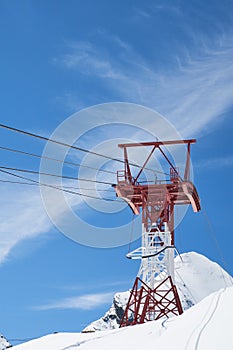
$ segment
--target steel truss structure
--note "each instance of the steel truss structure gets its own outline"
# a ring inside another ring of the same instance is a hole
[[[126,255],[131,259],[140,259],[141,263],[138,275],[133,286],[121,323],[121,327],[145,322],[173,315],[178,315],[183,312],[178,293],[175,285],[174,274],[174,257],[175,251],[174,228],[174,209],[176,205],[186,205],[191,204],[194,212],[197,212],[201,210],[199,197],[195,187],[190,180],[190,148],[191,144],[197,141],[193,140],[164,141],[124,144],[118,146],[123,149],[125,166],[124,170],[117,173],[117,185],[114,186],[117,196],[127,201],[133,212],[136,215],[142,214],[142,246]],[[155,183],[140,183],[140,178],[153,154],[158,149],[170,168],[170,176],[168,180],[161,181],[155,181]],[[186,164],[183,178],[165,152],[164,147],[180,144],[187,145]],[[133,147],[153,147],[136,176],[132,176],[131,166],[133,165],[129,162],[127,150]]]

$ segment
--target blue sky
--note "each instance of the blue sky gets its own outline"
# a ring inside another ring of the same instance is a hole
[[[203,212],[195,215],[190,210],[177,231],[177,246],[181,252],[195,250],[222,264],[220,253],[214,241],[216,237],[228,271],[233,275],[231,224],[233,155],[232,151],[233,41],[232,15],[233,7],[232,1],[186,1],[182,0],[164,1],[100,1],[13,1],[1,0],[0,4],[1,90],[1,122],[15,127],[49,136],[59,124],[73,113],[92,105],[110,102],[124,102],[137,103],[156,110],[168,119],[184,137],[198,138],[192,152],[196,184],[205,209],[212,224],[213,230],[209,227]],[[0,308],[1,312],[0,331],[10,338],[28,338],[56,331],[79,331],[89,323],[102,315],[110,304],[113,293],[130,288],[138,269],[138,264],[125,259],[128,247],[105,249],[96,249],[80,245],[63,236],[50,222],[43,207],[38,187],[1,183],[0,273],[1,285]],[[44,146],[43,142],[1,130],[1,146],[12,147],[41,154]],[[39,169],[39,160],[1,151],[1,165]],[[92,222],[102,220],[94,211],[87,208],[87,215]],[[117,220],[124,220],[130,216],[130,211],[125,210],[121,217],[117,215]],[[68,173],[74,176],[75,172],[67,169]],[[90,310],[90,294],[93,302]],[[91,141],[84,146],[92,147]],[[107,137],[111,139],[111,129]]]

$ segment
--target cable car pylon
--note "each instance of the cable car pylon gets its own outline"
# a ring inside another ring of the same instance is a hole
[[[191,204],[194,212],[201,211],[200,202],[198,194],[194,185],[190,180],[190,150],[191,144],[196,143],[195,139],[188,140],[165,141],[119,144],[118,146],[123,149],[125,166],[123,170],[117,172],[117,185],[114,185],[117,196],[125,200],[131,208],[134,214],[138,215],[142,214],[142,233],[141,246],[128,254],[127,257],[131,259],[140,259],[141,263],[138,275],[132,288],[124,314],[121,321],[120,327],[138,324],[157,319],[182,314],[183,310],[175,283],[174,274],[175,241],[174,228],[174,210],[176,205],[187,205]],[[170,174],[169,179],[165,180],[155,181],[155,183],[147,182],[140,182],[140,178],[145,170],[146,165],[156,150],[158,150],[170,168]],[[181,144],[187,146],[186,153],[186,163],[183,178],[166,153],[165,147]],[[144,163],[136,175],[132,176],[131,166],[128,157],[128,148],[152,147],[150,152]]]

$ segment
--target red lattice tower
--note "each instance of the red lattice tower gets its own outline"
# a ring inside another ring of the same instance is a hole
[[[194,185],[190,180],[190,148],[191,144],[197,141],[193,140],[185,140],[157,142],[151,142],[124,144],[118,146],[124,150],[124,157],[125,167],[123,171],[117,171],[118,183],[114,186],[117,196],[127,201],[133,212],[136,215],[142,214],[142,245],[127,255],[128,258],[135,259],[141,259],[141,264],[138,275],[133,286],[121,323],[120,327],[143,323],[152,320],[156,320],[162,317],[168,317],[181,314],[183,310],[175,284],[174,277],[174,256],[175,252],[174,237],[174,209],[176,205],[186,205],[191,204],[194,212],[200,211],[200,201]],[[155,150],[159,150],[162,156],[170,168],[170,177],[166,180],[157,180],[153,183],[147,182],[140,183],[140,178],[145,170],[147,165]],[[179,145],[187,145],[186,163],[183,178],[183,180],[177,168],[173,164],[165,152],[164,146]],[[134,147],[153,147],[136,176],[132,176],[131,167],[136,165],[129,162],[127,149]]]

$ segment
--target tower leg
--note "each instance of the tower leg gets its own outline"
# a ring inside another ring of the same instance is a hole
[[[165,280],[159,283],[153,290],[138,277],[136,279],[132,290],[121,322],[120,327],[144,323],[148,321],[157,320],[164,317],[168,318],[173,315],[179,315],[183,313],[182,307],[176,287],[173,283],[171,276],[168,276]]]

